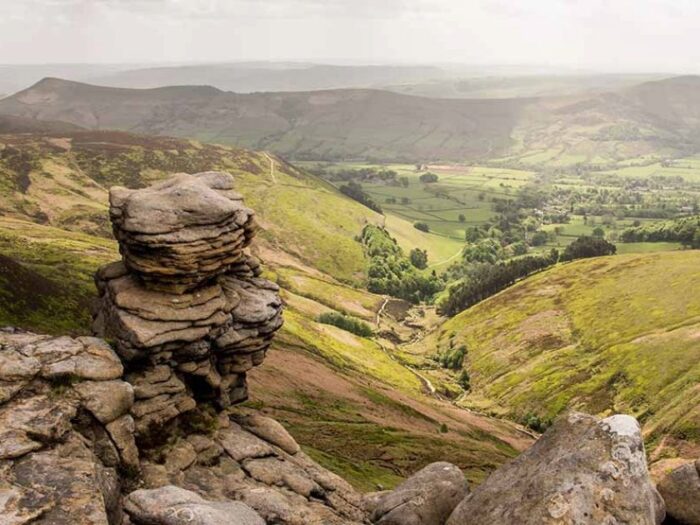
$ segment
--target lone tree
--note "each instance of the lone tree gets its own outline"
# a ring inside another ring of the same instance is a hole
[[[417,222],[413,224],[415,228],[426,233],[430,231],[429,225],[427,223],[421,222]]]

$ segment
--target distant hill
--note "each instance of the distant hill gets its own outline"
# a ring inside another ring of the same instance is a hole
[[[668,75],[636,74],[577,74],[569,72],[557,74],[552,73],[496,75],[492,74],[466,74],[444,78],[436,78],[413,83],[409,82],[383,85],[382,89],[413,95],[437,98],[507,98],[530,97],[556,97],[598,93],[618,90],[633,86],[644,82],[668,77]]]
[[[611,92],[551,97],[499,99],[436,99],[404,95],[380,90],[346,89],[306,92],[236,94],[205,86],[185,86],[150,89],[130,89],[103,87],[49,78],[0,102],[0,113],[36,119],[65,121],[91,129],[119,129],[157,135],[171,135],[271,151],[295,159],[354,159],[395,161],[468,160],[499,160],[512,164],[564,166],[580,163],[604,165],[644,156],[672,156],[697,152],[700,147],[700,77],[681,77],[649,82]]]
[[[226,91],[234,91],[239,93],[324,90],[340,88],[365,88],[380,87],[390,84],[412,83],[444,78],[449,75],[443,68],[429,66],[371,65],[349,65],[250,63],[233,63],[231,64],[211,64],[140,68],[117,72],[94,78],[92,82],[100,85],[129,88],[153,88],[174,85],[210,85]]]
[[[653,254],[619,255],[563,264],[525,280],[450,319],[415,349],[437,348],[438,353],[452,347],[466,346],[465,368],[469,374],[472,389],[460,403],[493,413],[506,414],[522,422],[548,422],[567,406],[591,413],[632,413],[643,422],[648,441],[654,449],[659,444],[698,456],[700,444],[700,297],[694,291],[700,279],[700,250],[688,250]]]
[[[338,90],[292,93],[234,94],[203,86],[190,86],[137,90],[101,87],[55,79],[46,79],[28,89],[0,101],[0,113],[49,120],[62,120],[93,129],[120,129],[151,134],[166,134],[273,151],[298,158],[442,158],[468,158],[497,155],[506,151],[510,145],[510,133],[526,101],[522,100],[497,101],[429,99],[373,90]]]

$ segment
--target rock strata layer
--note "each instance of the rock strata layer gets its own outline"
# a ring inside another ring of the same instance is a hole
[[[127,369],[127,379],[134,385],[135,403],[133,411],[137,434],[146,436],[181,414],[193,409],[198,401],[215,401],[222,409],[248,399],[246,372],[262,363],[274,334],[282,326],[282,305],[277,285],[262,278],[259,261],[244,252],[255,234],[254,213],[243,205],[241,196],[233,190],[233,178],[227,173],[207,172],[194,175],[180,174],[149,188],[138,190],[114,188],[110,191],[110,213],[123,260],[102,267],[95,277],[100,298],[94,315],[93,330],[98,335],[112,340]]]

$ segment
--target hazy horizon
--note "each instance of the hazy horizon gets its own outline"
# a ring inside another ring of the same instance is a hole
[[[483,0],[466,4],[457,0],[389,0],[379,3],[368,0],[272,0],[264,3],[251,0],[11,0],[0,3],[0,64],[58,65],[83,64],[154,66],[249,62],[301,62],[342,64],[393,65],[518,66],[573,69],[587,72],[700,73],[700,37],[694,24],[700,17],[700,4],[687,0],[609,1],[595,0],[584,4],[570,0],[543,0],[535,5],[515,6],[501,0]]]

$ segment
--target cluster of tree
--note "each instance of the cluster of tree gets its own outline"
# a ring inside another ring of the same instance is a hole
[[[379,213],[383,213],[381,206],[375,201],[363,190],[361,185],[353,181],[347,182],[349,184],[341,185],[339,189],[342,193],[369,208]]]
[[[425,183],[433,183],[437,182],[439,178],[436,174],[429,172],[422,174],[419,177],[420,182]]]
[[[630,228],[623,231],[620,238],[624,242],[681,242],[684,246],[696,249],[700,249],[700,216],[695,216],[691,217],[686,217],[668,221]]]
[[[387,204],[395,204],[400,201],[395,197],[388,197],[384,199]],[[400,200],[401,204],[406,205],[411,203],[411,202],[410,198],[406,197],[401,197]]]
[[[464,344],[458,347],[451,347],[445,351],[437,355],[436,359],[442,367],[452,370],[460,370],[463,366],[464,360],[467,354],[467,348]]]
[[[565,261],[569,261],[577,259],[595,257],[609,255],[615,255],[617,246],[599,237],[581,236],[567,246],[560,260]]]
[[[398,172],[389,169],[369,167],[357,168],[341,168],[325,167],[321,165],[318,165],[307,168],[309,172],[326,180],[335,181],[343,181],[382,182],[386,184],[398,184],[397,180]]]
[[[373,331],[369,324],[349,316],[347,316],[337,312],[329,312],[319,315],[318,320],[320,323],[332,325],[362,337],[372,337]]]
[[[366,225],[359,240],[363,243],[369,260],[368,277],[368,290],[374,293],[386,294],[403,299],[416,304],[422,301],[429,301],[438,292],[444,288],[444,282],[433,272],[427,275],[420,273],[385,229],[372,225]]]
[[[428,224],[424,222],[415,222],[413,226],[417,229],[424,232],[428,233],[430,230],[430,228]]]
[[[427,268],[428,262],[428,257],[427,250],[423,250],[419,248],[415,248],[410,251],[409,256],[410,261],[413,266],[419,269],[423,269]]]
[[[494,264],[485,263],[472,265],[468,268],[466,278],[450,288],[447,296],[438,307],[439,311],[445,315],[452,316],[489,297],[513,284],[518,280],[554,264],[558,261],[559,255],[557,250],[553,249],[548,255],[539,255],[525,256]]]

